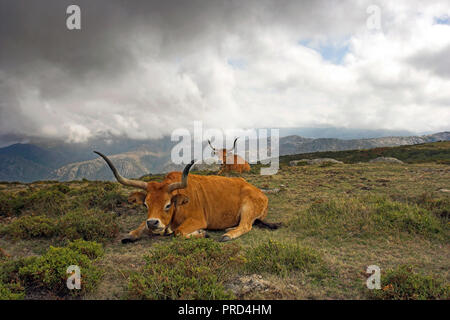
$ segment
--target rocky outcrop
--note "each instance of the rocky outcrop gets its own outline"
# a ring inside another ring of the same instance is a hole
[[[114,176],[102,158],[98,158],[92,160],[72,163],[55,170],[51,173],[51,179],[55,179],[61,181],[79,180],[84,178],[90,180],[114,180]],[[114,164],[122,176],[132,178],[136,178],[147,174],[152,171],[152,167],[155,161],[164,156],[143,150],[139,151],[108,156]]]
[[[241,276],[234,279],[229,283],[225,286],[230,290],[239,298],[259,292],[262,292],[272,290],[276,290],[276,286],[272,284],[272,283],[268,281],[263,279],[261,275],[253,274],[248,276]]]
[[[255,274],[250,275],[240,276],[233,279],[229,282],[225,284],[225,287],[234,293],[238,299],[244,299],[248,298],[252,299],[256,298],[260,299],[262,297],[272,299],[277,299],[290,298],[293,296],[297,296],[300,290],[298,287],[291,284],[286,285],[264,279],[261,275]]]
[[[339,164],[343,164],[343,162],[330,158],[317,158],[315,159],[307,159],[293,160],[289,162],[290,166],[295,166],[303,164],[314,165],[328,163]]]
[[[390,163],[403,164],[404,162],[396,158],[392,157],[378,157],[369,161],[371,163]]]

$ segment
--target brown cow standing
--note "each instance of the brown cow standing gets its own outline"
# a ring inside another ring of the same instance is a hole
[[[278,228],[276,224],[261,222],[267,216],[268,200],[261,190],[242,179],[217,176],[211,176],[189,175],[189,171],[194,161],[187,165],[183,172],[170,172],[162,182],[147,182],[136,180],[130,180],[122,177],[108,158],[99,152],[94,151],[106,161],[118,181],[123,185],[136,187],[145,190],[145,192],[133,193],[133,199],[144,204],[148,209],[147,219],[136,229],[132,231],[123,239],[122,243],[131,242],[140,238],[145,230],[150,230],[155,233],[180,235],[186,237],[205,237],[207,229],[218,230],[226,229],[227,233],[222,236],[222,241],[232,240],[250,231],[254,223],[272,229]]]
[[[211,144],[209,139],[208,142],[210,146],[213,150],[215,155],[217,155],[222,163],[221,170],[216,174],[221,175],[224,171],[227,172],[234,171],[240,174],[243,172],[248,172],[251,170],[249,164],[243,158],[238,155],[234,153],[236,146],[236,142],[239,138],[235,138],[233,146],[233,149],[229,150],[225,149],[215,149]]]

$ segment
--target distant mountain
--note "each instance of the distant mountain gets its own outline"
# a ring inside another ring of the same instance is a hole
[[[170,154],[172,147],[177,143],[171,141],[168,136],[160,139],[143,141],[122,138],[93,140],[82,144],[71,144],[45,140],[30,144],[16,144],[0,149],[0,181],[14,181],[29,182],[37,180],[51,179],[64,181],[69,180],[76,180],[84,178],[92,180],[113,180],[113,175],[102,159],[91,151],[98,150],[108,155],[123,175],[129,177],[138,177],[150,173],[167,172],[173,170],[179,170],[180,166],[174,165],[170,160]],[[326,151],[337,151],[417,144],[430,142],[450,140],[450,132],[442,132],[434,134],[421,136],[400,136],[345,140],[334,138],[309,138],[293,135],[280,138],[280,155],[286,155]]]
[[[394,136],[413,136],[418,134],[413,132],[404,130],[384,130],[380,129],[376,130],[372,129],[340,128],[336,127],[317,127],[313,128],[309,127],[302,127],[300,128],[281,128],[279,132],[280,132],[280,137],[291,136],[293,135],[300,136],[307,138],[312,138],[316,139],[321,138],[352,139],[359,139],[376,138]]]
[[[128,177],[139,177],[149,173],[159,171],[158,164],[165,163],[170,156],[166,153],[154,153],[148,150],[141,149],[133,152],[124,153],[108,156],[122,175]],[[97,159],[72,163],[64,166],[53,171],[49,178],[62,181],[73,180],[84,178],[91,180],[112,180],[114,177],[109,168],[105,164],[104,160],[98,157]]]
[[[98,158],[98,155],[94,154],[92,150],[98,150],[108,155],[121,155],[117,159],[128,159],[124,162],[133,163],[138,167],[139,162],[146,164],[140,167],[146,173],[161,169],[163,165],[158,165],[160,156],[165,155],[164,164],[169,158],[170,150],[173,144],[168,136],[161,139],[144,141],[121,138],[109,139],[98,139],[83,143],[72,144],[51,140],[38,140],[31,144],[14,144],[0,149],[0,181],[12,181],[29,182],[48,179],[67,180],[87,178],[92,179],[112,179],[109,169],[104,168],[104,161],[89,162]],[[129,174],[142,173],[139,171],[133,172]],[[95,170],[97,165],[100,170]]]
[[[327,138],[311,139],[313,138],[305,138],[298,136],[289,136],[280,138],[280,155],[285,155],[316,152],[325,151],[338,151],[360,149],[368,149],[378,147],[384,147],[416,144],[439,141],[445,141],[450,140],[450,132],[443,132],[434,134],[421,136],[391,137],[386,137],[366,139],[356,139],[346,140]]]

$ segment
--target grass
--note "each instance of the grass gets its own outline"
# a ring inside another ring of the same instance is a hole
[[[344,240],[344,239],[377,237],[405,233],[413,236],[418,235],[431,239],[446,237],[445,229],[449,230],[446,222],[442,221],[431,211],[415,205],[393,201],[386,197],[368,195],[361,197],[346,197],[325,201],[317,201],[309,206],[307,210],[299,212],[289,225],[293,231],[307,230],[309,236],[318,234],[325,239]]]
[[[450,141],[439,142],[393,147],[382,147],[370,149],[341,151],[335,151],[308,153],[299,155],[289,155],[280,157],[280,162],[285,164],[292,160],[320,158],[331,158],[348,163],[366,162],[377,157],[393,157],[407,163],[428,163],[432,162],[444,164],[450,164]]]
[[[374,299],[391,300],[411,300],[450,299],[450,286],[446,284],[440,279],[430,276],[414,272],[413,267],[411,266],[403,265],[395,269],[388,270],[381,279],[381,290],[371,290],[369,293],[369,297]]]
[[[301,159],[304,155],[282,157],[279,173],[272,176],[259,176],[260,165],[252,166],[252,171],[242,177],[259,188],[281,190],[269,195],[268,222],[283,222],[283,227],[274,231],[256,228],[231,243],[217,243],[224,231],[209,231],[211,238],[200,240],[186,240],[157,236],[145,236],[138,242],[128,245],[121,245],[119,235],[136,228],[145,218],[145,208],[126,203],[127,196],[135,190],[112,182],[76,181],[63,183],[43,182],[29,184],[11,183],[0,185],[0,249],[0,299],[73,298],[64,288],[67,273],[54,273],[55,267],[76,261],[88,264],[94,272],[89,290],[76,293],[76,298],[97,299],[220,299],[224,298],[291,299],[448,299],[448,286],[450,278],[450,225],[448,221],[450,205],[450,171],[447,163],[450,146],[446,143],[431,144],[366,151],[346,151],[342,153],[310,154],[309,158],[332,157],[345,163],[328,166],[288,166],[288,159]],[[239,278],[257,275],[270,284],[270,289],[255,289],[244,294],[232,292],[229,283],[240,283]],[[382,290],[370,290],[365,287],[367,266],[376,264],[381,268]],[[406,164],[388,164],[358,163],[379,155],[397,157]],[[162,180],[161,174],[142,178],[146,180]],[[100,247],[90,245],[86,240],[102,243]],[[44,282],[45,269],[52,275]]]
[[[247,251],[245,268],[250,272],[255,273],[269,273],[284,277],[293,271],[313,272],[317,275],[325,273],[325,268],[321,257],[316,250],[309,247],[305,247],[298,244],[287,243],[283,243],[270,239],[269,241],[262,243],[254,248]]]
[[[146,264],[141,270],[132,274],[130,278],[128,287],[129,291],[128,298],[133,299],[157,299],[161,300],[170,299],[230,299],[235,296],[224,288],[223,282],[229,278],[233,268],[242,262],[238,254],[240,248],[233,243],[224,245],[204,239],[191,240],[177,239],[171,241],[167,244],[158,246],[145,258]]]

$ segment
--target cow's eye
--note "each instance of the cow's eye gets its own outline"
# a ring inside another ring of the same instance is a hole
[[[171,203],[169,203],[165,205],[164,210],[167,211],[170,209],[171,205]]]

